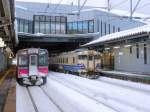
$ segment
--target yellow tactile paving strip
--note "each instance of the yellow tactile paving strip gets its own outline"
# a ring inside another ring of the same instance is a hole
[[[0,85],[4,82],[5,78],[9,75],[11,75],[15,76],[15,72],[16,68],[17,67],[13,66],[8,69],[6,71],[2,77],[0,77]]]
[[[3,74],[5,75],[1,77],[0,82],[0,86],[2,84],[9,73],[10,71],[10,69],[9,69]]]

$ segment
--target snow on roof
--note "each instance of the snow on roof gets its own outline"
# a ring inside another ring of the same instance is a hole
[[[100,37],[99,38],[92,41],[86,44],[82,45],[83,46],[87,46],[99,43],[106,42],[118,39],[120,39],[130,36],[143,33],[150,33],[150,25],[146,25],[139,27],[127,30],[115,33],[114,33]]]
[[[116,9],[111,9],[109,12],[107,9],[97,8],[90,8],[88,9],[84,9],[80,11],[83,12],[96,10],[105,12],[115,14],[119,16],[130,16],[130,12],[128,11]],[[145,18],[150,16],[148,15],[139,13],[135,13],[134,12],[133,17],[142,17]],[[73,12],[78,12],[76,11],[75,11]]]

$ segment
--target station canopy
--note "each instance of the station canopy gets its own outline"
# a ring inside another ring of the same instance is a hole
[[[149,34],[150,32],[150,25],[146,25],[139,27],[127,30],[126,30],[119,32],[113,33],[108,35],[102,36],[86,44],[82,45],[82,47],[90,46],[94,46],[96,44],[100,44],[109,42],[114,41],[125,39],[129,37],[130,37],[142,34]]]

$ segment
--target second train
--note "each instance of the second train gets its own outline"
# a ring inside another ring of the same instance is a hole
[[[83,77],[92,78],[97,78],[99,75],[99,73],[101,69],[101,64],[100,53],[94,50],[86,50],[78,49],[78,50],[62,53],[58,55],[51,56],[49,59],[50,69],[57,71],[59,71],[67,73],[75,74]]]

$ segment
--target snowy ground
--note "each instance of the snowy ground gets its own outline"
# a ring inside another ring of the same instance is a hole
[[[92,80],[72,75],[54,72],[50,72],[47,79],[47,84],[41,87],[30,87],[28,88],[17,85],[17,90],[16,94],[17,98],[16,107],[16,112],[150,112],[150,85],[140,84],[142,83],[136,83],[125,81],[114,79],[104,77],[100,77],[100,78],[96,80]]]

